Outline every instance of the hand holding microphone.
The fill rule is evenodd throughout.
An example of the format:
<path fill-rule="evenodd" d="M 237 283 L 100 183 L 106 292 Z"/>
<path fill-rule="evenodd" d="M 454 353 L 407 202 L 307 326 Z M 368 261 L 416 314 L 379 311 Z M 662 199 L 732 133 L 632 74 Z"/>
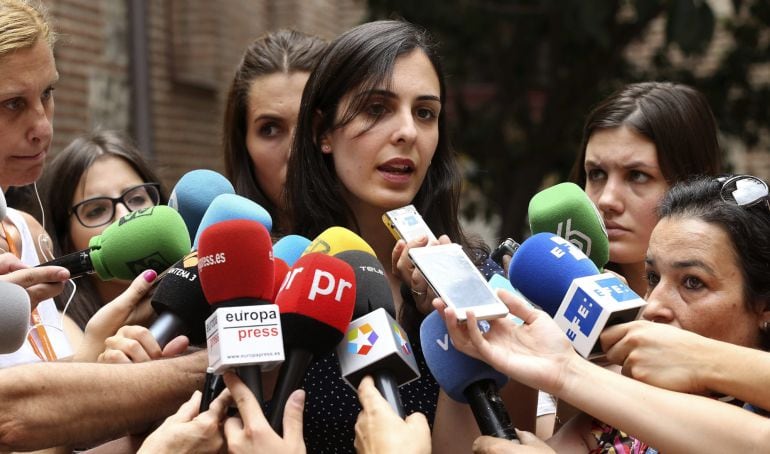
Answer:
<path fill-rule="evenodd" d="M 50 266 L 30 267 L 24 263 L 12 253 L 2 253 L 0 256 L 0 281 L 16 284 L 26 289 L 30 299 L 31 308 L 34 309 L 38 303 L 61 293 L 64 287 L 64 282 L 70 278 L 69 271 L 65 268 L 57 266 Z"/>
<path fill-rule="evenodd" d="M 537 310 L 508 291 L 498 291 L 498 295 L 509 309 L 511 314 L 524 321 L 524 325 L 520 325 L 508 318 L 489 319 L 489 330 L 482 334 L 475 317 L 469 311 L 467 322 L 460 324 L 452 308 L 445 308 L 443 304 L 436 304 L 437 311 L 445 318 L 446 327 L 454 347 L 467 355 L 483 361 L 507 376 L 528 386 L 554 394 L 558 394 L 564 384 L 562 371 L 571 361 L 582 361 L 560 328 L 545 312 Z"/>
<path fill-rule="evenodd" d="M 152 316 L 153 311 L 146 296 L 152 287 L 152 282 L 157 278 L 157 273 L 153 270 L 147 270 L 134 279 L 128 288 L 115 299 L 101 307 L 89 320 L 84 331 L 84 338 L 73 357 L 74 362 L 93 362 L 97 360 L 98 356 L 104 349 L 104 343 L 107 338 L 116 334 L 119 329 L 125 325 L 137 325 L 146 322 Z"/>
<path fill-rule="evenodd" d="M 411 414 L 404 419 L 394 412 L 390 405 L 375 387 L 372 378 L 367 376 L 362 379 L 358 388 L 358 396 L 363 410 L 358 415 L 355 427 L 356 435 L 354 445 L 358 453 L 372 453 L 431 454 L 431 433 L 425 416 L 419 412 Z"/>
<path fill-rule="evenodd" d="M 306 450 L 303 437 L 303 417 L 305 394 L 304 390 L 295 390 L 288 398 L 283 413 L 283 437 L 272 430 L 259 404 L 246 386 L 238 377 L 231 373 L 225 373 L 224 380 L 231 395 L 238 407 L 239 415 L 227 418 L 224 424 L 224 431 L 227 444 L 228 452 L 236 454 L 269 453 L 294 454 L 305 454 Z"/>
<path fill-rule="evenodd" d="M 97 362 L 118 364 L 119 363 L 135 363 L 176 356 L 185 352 L 189 346 L 189 339 L 185 336 L 178 336 L 162 347 L 158 343 L 148 328 L 137 325 L 127 325 L 120 328 L 115 335 L 107 338 L 104 343 L 105 349 L 97 358 Z"/>
<path fill-rule="evenodd" d="M 146 438 L 136 454 L 179 453 L 219 453 L 225 444 L 221 428 L 221 422 L 225 416 L 229 404 L 232 400 L 229 392 L 224 392 L 211 402 L 209 409 L 203 412 L 198 411 L 201 399 L 201 392 L 196 390 L 188 401 L 181 405 L 177 412 L 169 417 L 153 432 Z"/>
<path fill-rule="evenodd" d="M 516 439 L 515 431 L 503 402 L 497 391 L 509 381 L 507 377 L 486 364 L 460 352 L 450 339 L 448 328 L 435 310 L 424 319 L 420 327 L 420 339 L 426 362 L 437 382 L 451 399 L 457 402 L 469 404 L 482 435 L 490 435 L 511 440 Z M 473 324 L 477 331 L 476 318 L 469 315 L 466 324 Z M 491 323 L 502 319 L 494 319 Z M 466 314 L 472 314 L 471 310 Z"/>
<path fill-rule="evenodd" d="M 57 265 L 67 268 L 70 272 L 72 279 L 95 272 L 100 279 L 105 280 L 118 279 L 131 280 L 147 269 L 152 269 L 159 273 L 169 267 L 190 251 L 191 246 L 188 232 L 183 219 L 175 210 L 166 206 L 154 206 L 130 212 L 109 226 L 99 235 L 95 235 L 90 239 L 88 248 L 56 258 L 39 266 Z"/>

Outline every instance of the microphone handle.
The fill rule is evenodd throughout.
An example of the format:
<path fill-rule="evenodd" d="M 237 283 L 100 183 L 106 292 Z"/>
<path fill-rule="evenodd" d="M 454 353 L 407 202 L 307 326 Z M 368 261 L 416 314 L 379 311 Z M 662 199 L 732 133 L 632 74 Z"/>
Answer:
<path fill-rule="evenodd" d="M 239 377 L 250 389 L 261 406 L 263 400 L 262 384 L 261 375 L 261 367 L 258 365 L 250 365 L 246 366 L 240 366 L 236 368 Z"/>
<path fill-rule="evenodd" d="M 50 261 L 43 263 L 37 266 L 60 266 L 70 270 L 70 278 L 72 279 L 95 272 L 90 255 L 91 251 L 88 249 L 75 252 L 58 257 Z"/>
<path fill-rule="evenodd" d="M 174 313 L 169 311 L 166 311 L 161 313 L 157 319 L 152 324 L 148 329 L 163 350 L 170 340 L 185 332 L 186 325 L 184 321 Z"/>
<path fill-rule="evenodd" d="M 518 439 L 509 416 L 503 402 L 498 393 L 497 387 L 492 379 L 484 379 L 476 382 L 468 386 L 463 393 L 470 405 L 473 413 L 482 435 L 486 435 L 509 440 L 516 440 Z"/>
<path fill-rule="evenodd" d="M 280 435 L 282 435 L 282 423 L 285 406 L 289 396 L 293 391 L 299 388 L 307 370 L 313 359 L 313 353 L 302 349 L 294 349 L 290 351 L 281 367 L 280 372 L 275 387 L 270 406 L 269 422 L 272 428 Z"/>
<path fill-rule="evenodd" d="M 392 409 L 396 412 L 401 419 L 404 419 L 406 415 L 398 388 L 398 383 L 389 371 L 382 370 L 374 374 L 373 378 L 375 386 L 390 405 Z"/>

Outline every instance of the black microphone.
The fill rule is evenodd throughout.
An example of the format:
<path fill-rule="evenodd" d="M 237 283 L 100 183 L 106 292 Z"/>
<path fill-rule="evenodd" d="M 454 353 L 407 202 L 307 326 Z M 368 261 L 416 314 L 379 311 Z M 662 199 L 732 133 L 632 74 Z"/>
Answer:
<path fill-rule="evenodd" d="M 210 306 L 202 290 L 198 273 L 198 251 L 193 251 L 164 272 L 158 279 L 160 281 L 151 299 L 151 303 L 155 311 L 159 316 L 148 328 L 162 349 L 172 339 L 183 334 L 188 336 L 192 344 L 199 344 L 205 341 L 205 323 L 211 311 Z"/>
<path fill-rule="evenodd" d="M 393 317 L 394 307 L 391 290 L 381 263 L 372 255 L 362 251 L 351 250 L 339 253 L 334 256 L 348 263 L 354 271 L 357 283 L 356 302 L 354 313 L 355 320 L 351 321 L 344 338 L 336 350 L 343 378 L 355 391 L 365 375 L 371 375 L 376 387 L 397 414 L 402 418 L 406 417 L 398 387 L 415 380 L 421 376 L 407 335 Z"/>

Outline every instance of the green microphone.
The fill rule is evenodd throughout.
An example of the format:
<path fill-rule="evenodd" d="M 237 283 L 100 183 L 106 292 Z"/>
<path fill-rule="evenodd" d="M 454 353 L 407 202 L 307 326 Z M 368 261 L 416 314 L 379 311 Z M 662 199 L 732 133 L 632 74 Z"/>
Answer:
<path fill-rule="evenodd" d="M 103 280 L 119 279 L 126 280 L 133 279 L 145 270 L 152 269 L 159 273 L 173 265 L 192 249 L 189 234 L 183 218 L 176 210 L 166 206 L 154 206 L 128 213 L 106 228 L 102 233 L 91 238 L 88 249 L 71 253 L 40 265 L 45 266 L 51 265 L 64 267 L 68 269 L 72 278 L 95 272 Z"/>
<path fill-rule="evenodd" d="M 528 214 L 532 235 L 543 232 L 552 233 L 562 237 L 582 250 L 600 270 L 609 262 L 609 244 L 608 235 L 601 215 L 586 193 L 576 184 L 567 182 L 556 185 L 541 191 L 534 196 L 529 203 Z"/>

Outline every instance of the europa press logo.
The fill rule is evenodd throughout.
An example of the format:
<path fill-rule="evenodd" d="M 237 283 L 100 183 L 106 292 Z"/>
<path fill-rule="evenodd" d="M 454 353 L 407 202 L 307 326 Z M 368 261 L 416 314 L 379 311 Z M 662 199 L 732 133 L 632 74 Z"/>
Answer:
<path fill-rule="evenodd" d="M 399 326 L 395 323 L 391 323 L 392 329 L 396 343 L 400 346 L 401 351 L 406 355 L 412 354 L 411 347 L 406 337 Z"/>
<path fill-rule="evenodd" d="M 355 328 L 348 332 L 347 339 L 348 337 L 348 352 L 350 353 L 362 355 L 367 355 L 379 337 L 375 331 L 374 331 L 369 323 L 365 323 L 357 328 Z"/>

